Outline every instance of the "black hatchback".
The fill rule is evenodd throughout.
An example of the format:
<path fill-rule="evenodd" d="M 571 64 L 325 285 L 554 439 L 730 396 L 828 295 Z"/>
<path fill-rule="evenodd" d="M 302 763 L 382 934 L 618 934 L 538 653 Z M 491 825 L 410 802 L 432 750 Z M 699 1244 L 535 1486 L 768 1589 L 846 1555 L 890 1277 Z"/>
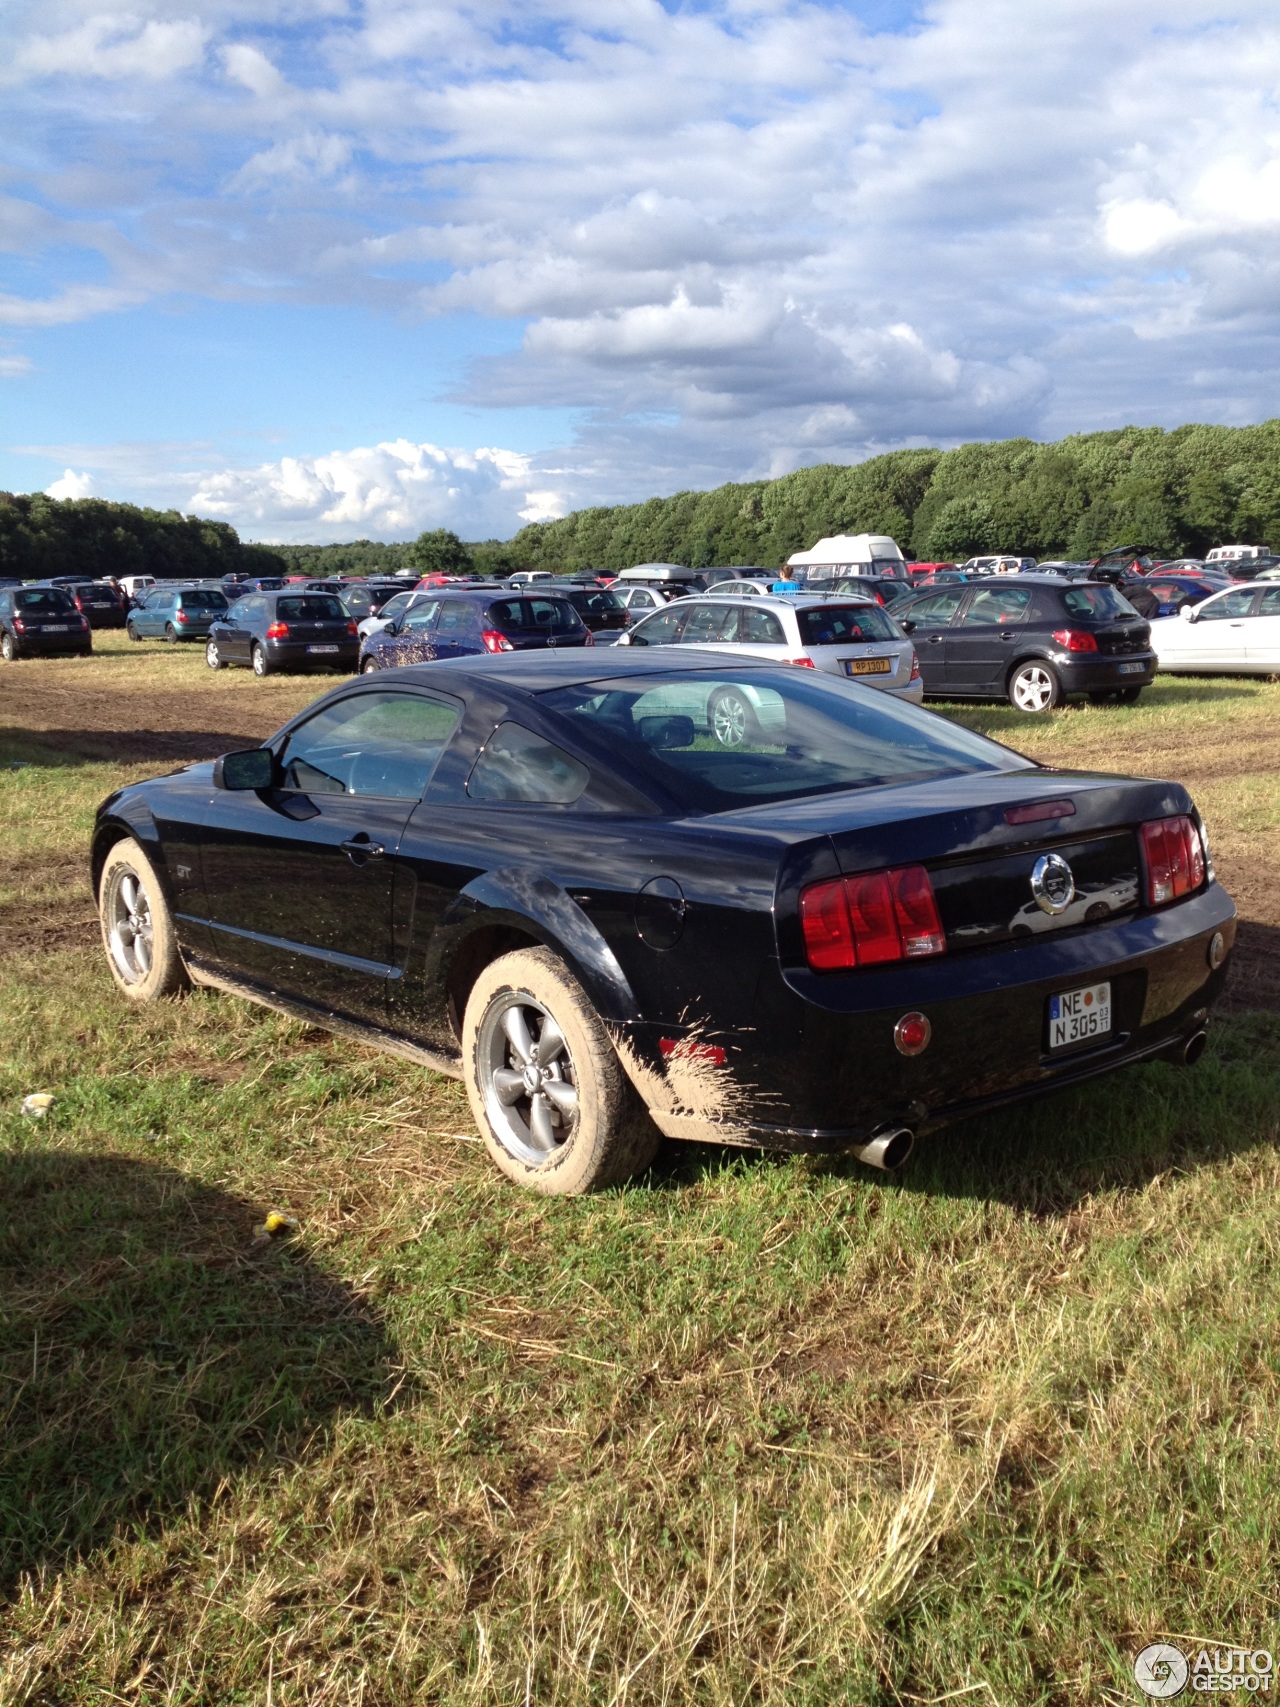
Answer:
<path fill-rule="evenodd" d="M 0 654 L 7 663 L 26 656 L 71 653 L 85 656 L 93 650 L 89 621 L 73 602 L 68 591 L 59 586 L 19 586 L 0 590 Z"/>
<path fill-rule="evenodd" d="M 517 651 L 592 646 L 594 636 L 567 596 L 458 589 L 442 591 L 437 599 L 427 599 L 410 610 L 404 618 L 365 638 L 360 668 L 369 671 L 440 659 Z"/>
<path fill-rule="evenodd" d="M 247 665 L 260 677 L 278 670 L 336 666 L 350 671 L 356 667 L 359 650 L 358 628 L 340 599 L 333 594 L 268 591 L 243 595 L 210 627 L 205 659 L 212 670 L 231 665 Z"/>
<path fill-rule="evenodd" d="M 1158 661 L 1150 643 L 1150 627 L 1114 586 L 1093 582 L 1066 583 L 1054 576 L 1022 574 L 936 588 L 894 607 L 894 618 L 915 642 L 926 695 L 941 698 L 1007 699 L 1019 712 L 1044 713 L 1061 704 L 1068 695 L 1086 694 L 1094 703 L 1133 703 L 1154 677 Z"/>

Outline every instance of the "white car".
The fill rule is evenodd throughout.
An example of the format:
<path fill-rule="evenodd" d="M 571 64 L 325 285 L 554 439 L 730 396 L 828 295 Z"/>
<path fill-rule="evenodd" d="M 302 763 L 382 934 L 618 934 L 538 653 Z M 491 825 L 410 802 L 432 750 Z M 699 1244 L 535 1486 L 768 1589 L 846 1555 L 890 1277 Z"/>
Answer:
<path fill-rule="evenodd" d="M 918 704 L 923 701 L 923 687 L 913 643 L 879 604 L 865 600 L 817 595 L 726 595 L 718 592 L 681 598 L 621 634 L 618 646 L 680 645 L 711 649 L 724 649 L 846 676 Z"/>
<path fill-rule="evenodd" d="M 1238 584 L 1194 606 L 1184 605 L 1178 615 L 1151 621 L 1151 645 L 1157 654 L 1159 670 L 1166 672 L 1267 675 L 1280 672 L 1280 584 L 1260 581 Z"/>

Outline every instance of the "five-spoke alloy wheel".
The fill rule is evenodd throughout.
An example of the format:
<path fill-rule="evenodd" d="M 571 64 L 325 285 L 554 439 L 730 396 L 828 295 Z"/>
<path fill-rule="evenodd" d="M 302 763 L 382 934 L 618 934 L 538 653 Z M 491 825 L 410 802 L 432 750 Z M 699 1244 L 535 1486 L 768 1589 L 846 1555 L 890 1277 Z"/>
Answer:
<path fill-rule="evenodd" d="M 106 857 L 99 882 L 99 911 L 104 945 L 114 981 L 127 997 L 138 1002 L 152 1001 L 186 987 L 188 979 L 179 954 L 172 916 L 156 871 L 138 843 L 128 838 L 114 844 Z"/>
<path fill-rule="evenodd" d="M 1031 660 L 1019 666 L 1011 675 L 1008 685 L 1008 698 L 1015 709 L 1028 714 L 1042 714 L 1055 708 L 1061 703 L 1063 696 L 1060 679 L 1051 665 L 1040 660 Z"/>

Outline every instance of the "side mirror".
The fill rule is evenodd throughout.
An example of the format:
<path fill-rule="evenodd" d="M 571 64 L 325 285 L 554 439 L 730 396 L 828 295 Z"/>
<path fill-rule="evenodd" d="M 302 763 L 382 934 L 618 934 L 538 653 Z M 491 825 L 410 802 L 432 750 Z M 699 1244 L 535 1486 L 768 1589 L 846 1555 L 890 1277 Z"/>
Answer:
<path fill-rule="evenodd" d="M 261 747 L 224 755 L 216 760 L 214 765 L 213 780 L 215 786 L 236 791 L 260 791 L 272 787 L 276 777 L 276 757 L 269 748 Z"/>
<path fill-rule="evenodd" d="M 910 633 L 914 631 L 917 625 L 916 621 L 908 617 L 899 618 L 899 625 L 905 632 Z"/>
<path fill-rule="evenodd" d="M 1189 622 L 1196 622 L 1198 619 L 1198 612 L 1197 607 L 1189 603 L 1185 603 L 1181 608 L 1179 614 L 1182 619 Z"/>
<path fill-rule="evenodd" d="M 382 632 L 389 637 L 395 637 L 400 631 L 400 625 L 395 619 L 387 622 Z"/>

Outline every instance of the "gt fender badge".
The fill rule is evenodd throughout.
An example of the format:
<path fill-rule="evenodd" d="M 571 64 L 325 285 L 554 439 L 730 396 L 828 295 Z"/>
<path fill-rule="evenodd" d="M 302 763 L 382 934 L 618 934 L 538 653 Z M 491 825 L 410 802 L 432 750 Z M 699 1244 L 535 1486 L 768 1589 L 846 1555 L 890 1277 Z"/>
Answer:
<path fill-rule="evenodd" d="M 1036 903 L 1043 912 L 1051 916 L 1059 915 L 1068 908 L 1075 896 L 1074 878 L 1069 864 L 1059 854 L 1051 853 L 1040 857 L 1034 866 L 1031 877 L 1031 887 Z"/>

